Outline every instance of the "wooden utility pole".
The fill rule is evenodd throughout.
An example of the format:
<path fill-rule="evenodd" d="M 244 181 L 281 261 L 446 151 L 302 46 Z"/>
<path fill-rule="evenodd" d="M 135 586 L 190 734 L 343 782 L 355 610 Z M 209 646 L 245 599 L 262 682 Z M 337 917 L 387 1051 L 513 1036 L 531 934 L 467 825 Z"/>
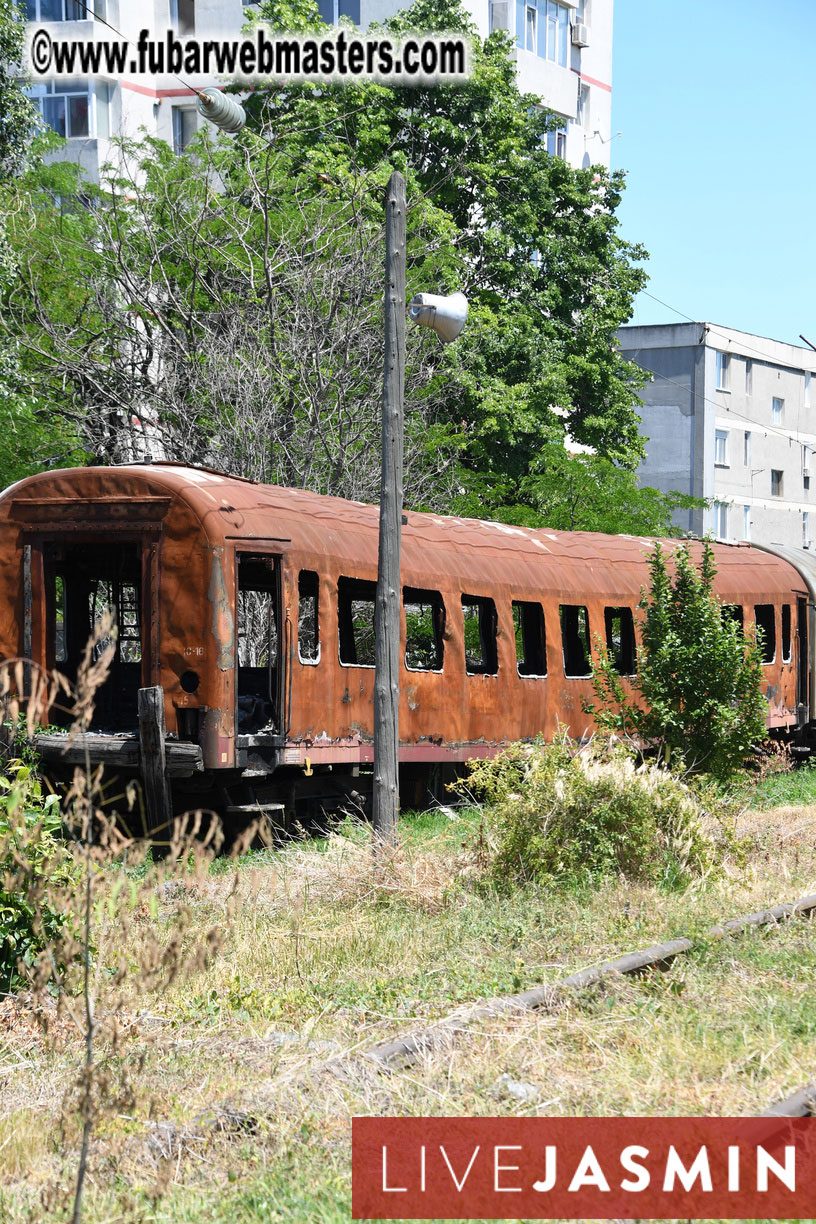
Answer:
<path fill-rule="evenodd" d="M 373 820 L 375 841 L 396 844 L 399 791 L 398 787 L 400 583 L 400 545 L 403 493 L 403 414 L 406 312 L 406 200 L 404 179 L 398 171 L 389 180 L 386 197 L 385 332 L 384 381 L 382 407 L 382 464 L 375 632 L 374 743 Z"/>

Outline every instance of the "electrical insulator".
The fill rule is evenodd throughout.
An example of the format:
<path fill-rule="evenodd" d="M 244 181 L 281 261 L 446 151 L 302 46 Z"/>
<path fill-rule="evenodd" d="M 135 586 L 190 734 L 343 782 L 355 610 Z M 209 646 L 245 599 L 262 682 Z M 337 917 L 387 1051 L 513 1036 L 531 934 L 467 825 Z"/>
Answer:
<path fill-rule="evenodd" d="M 246 115 L 242 106 L 230 96 L 226 95 L 216 88 L 212 87 L 205 87 L 198 92 L 197 109 L 199 113 L 219 128 L 229 133 L 234 133 L 240 130 L 246 123 Z"/>

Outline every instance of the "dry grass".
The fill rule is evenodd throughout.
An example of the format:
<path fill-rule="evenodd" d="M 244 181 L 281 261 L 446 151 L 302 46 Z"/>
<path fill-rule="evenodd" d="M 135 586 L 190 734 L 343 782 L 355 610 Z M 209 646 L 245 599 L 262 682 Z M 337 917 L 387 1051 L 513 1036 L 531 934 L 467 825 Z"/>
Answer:
<path fill-rule="evenodd" d="M 532 890 L 501 898 L 473 889 L 472 854 L 461 849 L 474 827 L 465 819 L 417 845 L 408 837 L 392 861 L 376 866 L 359 830 L 250 857 L 237 870 L 156 884 L 149 874 L 134 889 L 121 889 L 98 928 L 99 965 L 127 964 L 131 971 L 120 983 L 99 973 L 99 1012 L 107 1026 L 99 1051 L 110 1099 L 92 1142 L 86 1220 L 173 1224 L 348 1220 L 350 1118 L 355 1114 L 753 1114 L 810 1079 L 816 1064 L 816 946 L 812 923 L 799 919 L 772 933 L 758 931 L 696 951 L 665 973 L 607 983 L 584 992 L 554 1014 L 494 1018 L 406 1070 L 385 1076 L 360 1056 L 366 1046 L 440 1018 L 460 1003 L 516 990 L 679 933 L 699 934 L 716 921 L 816 890 L 815 806 L 745 814 L 739 831 L 757 839 L 752 857 L 678 895 L 615 881 L 587 895 Z M 25 1001 L 0 1006 L 0 1218 L 10 1223 L 63 1220 L 75 1168 L 80 1126 L 72 1087 L 81 1061 L 81 1034 L 66 1017 L 46 1040 Z M 170 983 L 137 970 L 178 932 L 191 970 Z M 196 945 L 221 928 L 208 969 L 196 969 Z M 109 872 L 109 899 L 121 873 Z"/>

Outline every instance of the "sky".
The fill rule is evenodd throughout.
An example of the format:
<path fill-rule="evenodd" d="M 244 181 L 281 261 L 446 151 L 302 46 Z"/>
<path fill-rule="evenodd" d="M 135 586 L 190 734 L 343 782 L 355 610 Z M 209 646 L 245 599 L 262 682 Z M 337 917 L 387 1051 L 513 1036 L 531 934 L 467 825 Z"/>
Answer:
<path fill-rule="evenodd" d="M 611 167 L 627 170 L 627 187 L 619 213 L 622 237 L 647 247 L 650 283 L 637 299 L 631 322 L 639 324 L 682 322 L 683 317 L 720 324 L 802 346 L 800 332 L 816 345 L 816 0 L 615 0 L 612 133 Z"/>

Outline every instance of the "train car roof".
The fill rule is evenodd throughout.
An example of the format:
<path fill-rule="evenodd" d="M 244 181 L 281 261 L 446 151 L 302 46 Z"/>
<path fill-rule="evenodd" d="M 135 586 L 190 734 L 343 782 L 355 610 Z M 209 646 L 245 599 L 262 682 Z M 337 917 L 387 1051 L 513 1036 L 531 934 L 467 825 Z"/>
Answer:
<path fill-rule="evenodd" d="M 41 473 L 16 483 L 0 495 L 0 517 L 15 519 L 14 504 L 36 503 L 46 509 L 49 501 L 59 503 L 153 497 L 179 499 L 195 514 L 210 545 L 280 543 L 294 551 L 335 557 L 349 576 L 369 576 L 377 555 L 379 507 L 301 490 L 261 484 L 208 469 L 167 462 L 106 467 L 61 469 Z M 637 597 L 646 575 L 645 566 L 656 539 L 649 537 L 522 528 L 502 523 L 407 511 L 402 533 L 402 572 L 406 585 L 428 586 L 436 574 L 458 578 L 474 595 L 494 584 L 574 592 L 587 583 L 586 595 L 610 591 Z M 725 599 L 803 587 L 802 580 L 786 559 L 743 545 L 715 545 L 718 593 Z M 663 545 L 671 550 L 681 542 L 669 539 Z"/>

